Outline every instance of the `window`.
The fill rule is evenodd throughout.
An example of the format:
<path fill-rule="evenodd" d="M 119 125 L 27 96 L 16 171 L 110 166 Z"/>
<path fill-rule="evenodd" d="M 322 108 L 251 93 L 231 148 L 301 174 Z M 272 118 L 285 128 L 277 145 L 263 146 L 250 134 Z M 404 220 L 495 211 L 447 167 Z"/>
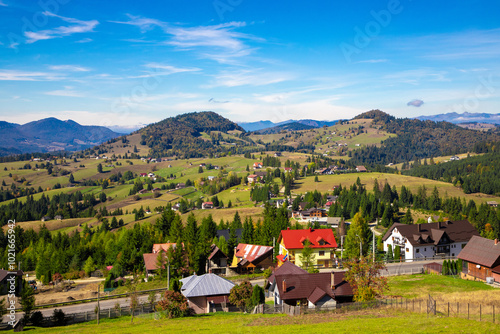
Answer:
<path fill-rule="evenodd" d="M 325 251 L 319 251 L 319 256 L 324 256 L 325 255 Z"/>
<path fill-rule="evenodd" d="M 409 252 L 409 248 L 406 248 L 406 252 Z"/>
<path fill-rule="evenodd" d="M 424 248 L 424 251 L 426 251 L 426 248 Z"/>
<path fill-rule="evenodd" d="M 416 248 L 416 253 L 419 253 L 420 249 L 418 248 Z"/>

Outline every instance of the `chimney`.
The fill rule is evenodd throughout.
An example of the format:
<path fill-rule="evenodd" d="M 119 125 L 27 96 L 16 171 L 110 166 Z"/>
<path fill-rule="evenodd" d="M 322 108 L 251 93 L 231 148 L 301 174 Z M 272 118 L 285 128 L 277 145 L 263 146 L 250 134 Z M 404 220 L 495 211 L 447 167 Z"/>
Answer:
<path fill-rule="evenodd" d="M 287 230 L 290 230 L 290 227 L 287 227 Z"/>
<path fill-rule="evenodd" d="M 438 229 L 442 228 L 441 227 L 441 223 L 442 222 L 438 221 Z"/>
<path fill-rule="evenodd" d="M 286 281 L 286 279 L 283 279 L 282 283 L 282 287 L 283 293 L 285 293 L 287 288 Z"/>
<path fill-rule="evenodd" d="M 334 272 L 331 272 L 331 289 L 334 290 L 335 290 L 335 285 L 334 276 Z"/>
<path fill-rule="evenodd" d="M 418 228 L 418 232 L 421 232 L 421 224 L 417 224 Z"/>
<path fill-rule="evenodd" d="M 495 239 L 494 242 L 495 245 L 499 244 L 498 243 L 498 239 Z"/>
<path fill-rule="evenodd" d="M 312 232 L 312 227 L 309 227 L 309 232 Z"/>

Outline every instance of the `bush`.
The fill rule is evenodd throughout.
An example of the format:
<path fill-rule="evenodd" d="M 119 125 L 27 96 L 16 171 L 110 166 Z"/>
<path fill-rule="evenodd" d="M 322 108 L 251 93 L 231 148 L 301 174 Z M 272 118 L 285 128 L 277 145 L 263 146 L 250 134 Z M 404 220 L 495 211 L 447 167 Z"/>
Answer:
<path fill-rule="evenodd" d="M 187 300 L 181 293 L 170 290 L 165 292 L 163 299 L 158 302 L 157 309 L 163 311 L 165 311 L 168 318 L 174 318 L 188 316 L 190 313 L 190 311 Z"/>
<path fill-rule="evenodd" d="M 55 309 L 53 313 L 53 320 L 56 326 L 64 326 L 66 323 L 66 318 L 65 313 L 61 310 Z"/>
<path fill-rule="evenodd" d="M 272 275 L 273 271 L 271 267 L 267 268 L 265 271 L 264 269 L 263 275 L 264 273 L 264 278 L 267 280 Z"/>
<path fill-rule="evenodd" d="M 41 325 L 43 321 L 44 317 L 41 311 L 36 311 L 31 315 L 30 319 L 31 323 L 35 326 L 41 326 Z"/>

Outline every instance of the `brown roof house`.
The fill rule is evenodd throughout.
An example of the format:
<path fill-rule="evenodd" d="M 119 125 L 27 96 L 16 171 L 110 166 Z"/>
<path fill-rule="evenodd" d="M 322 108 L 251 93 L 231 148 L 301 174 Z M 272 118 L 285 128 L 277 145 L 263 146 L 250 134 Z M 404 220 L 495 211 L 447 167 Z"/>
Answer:
<path fill-rule="evenodd" d="M 229 311 L 228 298 L 231 290 L 236 284 L 232 282 L 214 274 L 209 273 L 201 276 L 193 275 L 180 280 L 182 284 L 181 292 L 187 299 L 190 307 L 196 314 L 207 313 L 218 311 Z"/>
<path fill-rule="evenodd" d="M 226 273 L 228 263 L 228 259 L 227 255 L 222 252 L 216 245 L 212 245 L 211 252 L 207 260 L 207 265 L 206 272 L 211 273 L 222 275 L 225 275 Z"/>
<path fill-rule="evenodd" d="M 273 292 L 275 305 L 279 305 L 286 304 L 292 306 L 301 306 L 311 308 L 319 308 L 324 307 L 331 308 L 335 308 L 337 303 L 352 302 L 353 298 L 353 291 L 351 286 L 344 278 L 345 272 L 333 272 L 329 273 L 313 273 L 276 275 L 274 279 Z"/>
<path fill-rule="evenodd" d="M 0 268 L 0 295 L 14 294 L 19 297 L 23 285 L 23 281 L 22 281 L 24 273 L 22 270 L 12 271 L 8 271 Z"/>
<path fill-rule="evenodd" d="M 407 261 L 411 261 L 414 259 L 424 259 L 441 258 L 444 256 L 458 256 L 461 251 L 473 236 L 479 236 L 477 230 L 472 226 L 468 220 L 461 220 L 457 221 L 451 221 L 432 223 L 417 224 L 411 225 L 396 223 L 392 225 L 383 238 L 385 252 L 392 246 L 393 252 L 396 246 L 401 248 L 401 257 Z"/>
<path fill-rule="evenodd" d="M 492 240 L 477 236 L 473 236 L 458 256 L 458 258 L 463 260 L 461 278 L 473 279 L 477 279 L 490 282 L 495 281 L 500 283 L 500 244 L 498 239 Z"/>

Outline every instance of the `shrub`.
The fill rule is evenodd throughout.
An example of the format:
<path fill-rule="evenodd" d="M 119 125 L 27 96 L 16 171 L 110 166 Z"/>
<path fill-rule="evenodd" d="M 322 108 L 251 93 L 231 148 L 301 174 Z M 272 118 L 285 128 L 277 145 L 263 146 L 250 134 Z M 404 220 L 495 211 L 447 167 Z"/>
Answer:
<path fill-rule="evenodd" d="M 187 300 L 181 293 L 169 290 L 165 292 L 163 299 L 158 302 L 157 309 L 163 311 L 165 311 L 168 318 L 174 318 L 188 316 L 190 312 Z"/>
<path fill-rule="evenodd" d="M 66 323 L 66 317 L 64 312 L 60 309 L 55 309 L 53 313 L 53 320 L 56 326 L 64 326 Z"/>
<path fill-rule="evenodd" d="M 30 318 L 31 323 L 35 326 L 41 326 L 42 323 L 44 318 L 42 312 L 40 311 L 34 311 Z"/>

